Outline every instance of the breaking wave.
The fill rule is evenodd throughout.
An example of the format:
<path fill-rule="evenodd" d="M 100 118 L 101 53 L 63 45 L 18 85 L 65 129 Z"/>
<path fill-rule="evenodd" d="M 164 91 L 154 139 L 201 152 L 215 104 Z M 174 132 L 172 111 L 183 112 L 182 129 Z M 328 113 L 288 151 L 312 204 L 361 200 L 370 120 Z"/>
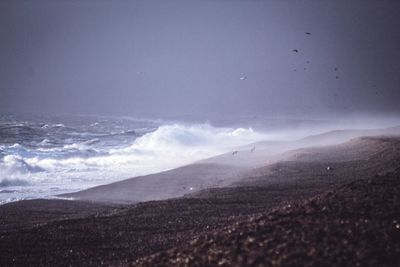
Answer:
<path fill-rule="evenodd" d="M 0 133 L 4 137 L 0 143 L 0 186 L 11 192 L 17 188 L 17 193 L 23 188 L 29 195 L 21 196 L 30 198 L 45 195 L 51 195 L 50 188 L 58 188 L 58 193 L 84 189 L 89 187 L 112 182 L 140 175 L 144 175 L 178 167 L 195 161 L 227 152 L 238 146 L 266 139 L 271 137 L 248 128 L 229 128 L 215 127 L 208 124 L 191 124 L 172 123 L 161 125 L 157 125 L 143 121 L 135 121 L 130 124 L 125 121 L 117 122 L 91 121 L 81 125 L 72 125 L 65 123 L 18 123 L 19 127 L 14 127 L 9 123 Z M 3 193 L 9 197 L 22 198 L 16 193 Z M 21 126 L 24 130 L 24 135 L 20 134 Z"/>
<path fill-rule="evenodd" d="M 6 147 L 2 146 L 3 153 L 7 154 L 0 159 L 0 179 L 9 179 L 29 181 L 29 183 L 58 181 L 77 181 L 81 179 L 89 182 L 93 180 L 107 182 L 139 175 L 156 172 L 175 167 L 218 154 L 223 153 L 236 146 L 264 139 L 266 136 L 250 129 L 240 128 L 235 129 L 227 128 L 217 128 L 207 124 L 193 125 L 171 124 L 162 126 L 135 139 L 131 143 L 124 146 L 103 146 L 102 138 L 93 138 L 79 142 L 55 146 L 47 137 L 39 142 L 40 146 L 34 148 L 16 144 L 10 145 Z"/>

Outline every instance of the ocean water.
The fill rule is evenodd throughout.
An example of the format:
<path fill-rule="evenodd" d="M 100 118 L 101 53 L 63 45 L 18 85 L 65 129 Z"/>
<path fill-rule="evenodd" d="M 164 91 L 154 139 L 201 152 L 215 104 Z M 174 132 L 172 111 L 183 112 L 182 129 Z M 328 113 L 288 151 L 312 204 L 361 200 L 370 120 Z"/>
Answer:
<path fill-rule="evenodd" d="M 24 199 L 45 198 L 51 198 L 58 194 L 75 191 L 136 176 L 148 174 L 170 169 L 232 150 L 234 147 L 271 138 L 267 134 L 256 131 L 248 127 L 216 127 L 206 123 L 185 123 L 172 121 L 126 118 L 86 116 L 0 116 L 0 204 Z"/>

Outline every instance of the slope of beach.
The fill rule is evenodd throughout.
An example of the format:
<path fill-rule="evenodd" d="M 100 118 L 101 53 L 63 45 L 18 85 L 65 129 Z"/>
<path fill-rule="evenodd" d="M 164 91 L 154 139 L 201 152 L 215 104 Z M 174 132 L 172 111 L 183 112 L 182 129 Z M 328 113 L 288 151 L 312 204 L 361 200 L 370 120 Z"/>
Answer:
<path fill-rule="evenodd" d="M 399 210 L 398 201 L 400 149 L 400 137 L 378 136 L 358 138 L 338 145 L 297 149 L 273 157 L 263 166 L 240 170 L 240 176 L 227 176 L 226 184 L 217 188 L 207 188 L 185 193 L 181 197 L 158 201 L 149 201 L 136 204 L 113 204 L 102 201 L 94 202 L 55 200 L 43 200 L 23 201 L 0 206 L 0 265 L 69 266 L 130 265 L 141 264 L 147 266 L 170 264 L 217 265 L 252 264 L 259 261 L 266 265 L 294 266 L 301 262 L 311 265 L 353 265 L 358 262 L 364 265 L 379 265 L 396 266 L 399 244 L 398 233 L 395 228 Z M 176 181 L 183 181 L 190 176 L 190 169 Z M 196 166 L 207 175 L 205 162 Z M 358 221 L 366 219 L 372 222 L 364 227 Z M 317 246 L 317 242 L 322 235 L 322 246 Z M 130 182 L 124 185 L 128 195 Z M 349 228 L 353 234 L 345 235 Z M 107 197 L 106 186 L 102 192 Z M 235 247 L 240 248 L 236 257 Z M 270 253 L 279 252 L 272 258 Z M 161 190 L 165 184 L 158 184 Z M 227 234 L 230 228 L 232 234 Z M 111 194 L 115 188 L 111 187 Z"/>
<path fill-rule="evenodd" d="M 317 196 L 301 201 L 287 203 L 265 213 L 252 215 L 244 220 L 198 237 L 181 247 L 152 255 L 136 261 L 137 266 L 400 266 L 400 168 L 393 173 L 353 182 L 325 192 Z"/>
<path fill-rule="evenodd" d="M 86 201 L 122 203 L 134 203 L 143 201 L 160 200 L 179 197 L 208 188 L 228 186 L 245 178 L 243 177 L 261 175 L 248 172 L 256 169 L 261 170 L 272 163 L 280 161 L 297 161 L 292 154 L 302 153 L 294 149 L 307 148 L 318 146 L 337 145 L 359 136 L 400 135 L 400 127 L 383 129 L 369 130 L 350 130 L 334 131 L 293 141 L 261 142 L 238 148 L 236 151 L 196 162 L 192 164 L 164 172 L 127 179 L 122 181 L 87 189 L 76 193 L 63 194 L 62 197 L 66 197 Z M 357 146 L 358 155 L 348 154 L 347 143 L 333 151 L 329 151 L 329 146 L 324 153 L 336 156 L 330 159 L 331 163 L 344 161 L 342 157 L 346 155 L 353 160 L 360 160 L 362 155 L 366 157 L 380 148 L 365 145 L 359 142 Z M 310 153 L 306 149 L 303 153 Z M 311 157 L 309 161 L 315 161 Z M 324 171 L 324 167 L 319 170 Z M 324 161 L 329 163 L 328 159 Z"/>

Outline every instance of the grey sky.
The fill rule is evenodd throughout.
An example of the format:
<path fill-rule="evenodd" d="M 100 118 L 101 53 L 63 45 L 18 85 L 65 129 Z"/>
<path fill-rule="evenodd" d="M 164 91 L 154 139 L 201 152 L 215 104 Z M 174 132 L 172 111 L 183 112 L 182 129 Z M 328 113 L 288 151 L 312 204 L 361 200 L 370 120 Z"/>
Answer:
<path fill-rule="evenodd" d="M 1 0 L 0 8 L 0 112 L 80 113 L 130 115 L 159 115 L 182 116 L 203 114 L 207 116 L 232 115 L 305 115 L 362 113 L 367 112 L 389 112 L 400 113 L 400 1 L 339 1 L 107 1 L 21 1 Z M 239 80 L 244 75 L 248 80 Z"/>

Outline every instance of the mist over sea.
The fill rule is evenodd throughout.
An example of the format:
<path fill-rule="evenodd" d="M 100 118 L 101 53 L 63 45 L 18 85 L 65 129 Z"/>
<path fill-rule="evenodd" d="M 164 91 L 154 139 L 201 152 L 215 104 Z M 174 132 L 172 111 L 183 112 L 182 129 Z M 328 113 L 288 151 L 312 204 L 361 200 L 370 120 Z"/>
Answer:
<path fill-rule="evenodd" d="M 357 123 L 353 120 L 339 124 L 336 122 L 319 120 L 271 119 L 253 117 L 224 119 L 209 121 L 187 119 L 183 121 L 124 117 L 63 115 L 55 116 L 27 116 L 1 115 L 0 120 L 0 204 L 24 199 L 43 198 L 51 198 L 58 194 L 72 192 L 137 176 L 160 172 L 234 150 L 241 146 L 264 140 L 291 140 L 333 129 L 344 128 L 364 128 L 396 125 L 392 122 L 385 123 L 379 118 L 379 126 L 369 119 L 367 124 L 363 122 Z"/>
<path fill-rule="evenodd" d="M 187 122 L 111 117 L 62 115 L 64 116 L 1 116 L 0 121 L 0 204 L 23 199 L 47 198 L 58 194 L 75 191 L 140 175 L 144 175 L 174 168 L 201 159 L 226 152 L 237 146 L 274 137 L 247 127 L 236 127 L 220 126 L 213 126 L 209 123 Z"/>

